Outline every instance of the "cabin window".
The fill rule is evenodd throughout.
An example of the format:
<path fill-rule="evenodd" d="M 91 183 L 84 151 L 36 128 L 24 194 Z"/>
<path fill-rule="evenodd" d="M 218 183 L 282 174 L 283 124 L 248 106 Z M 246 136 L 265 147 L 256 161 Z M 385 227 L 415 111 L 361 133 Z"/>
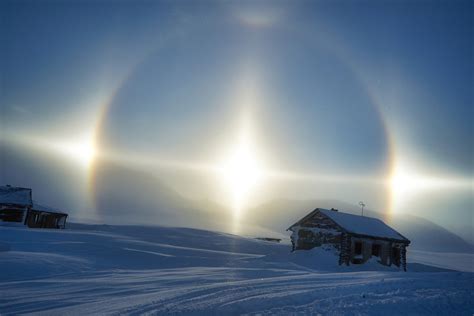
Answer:
<path fill-rule="evenodd" d="M 381 245 L 379 244 L 373 244 L 372 247 L 372 256 L 380 257 L 381 249 Z"/>
<path fill-rule="evenodd" d="M 358 241 L 356 243 L 355 241 L 354 248 L 354 254 L 357 255 L 361 255 L 362 253 L 362 242 Z"/>

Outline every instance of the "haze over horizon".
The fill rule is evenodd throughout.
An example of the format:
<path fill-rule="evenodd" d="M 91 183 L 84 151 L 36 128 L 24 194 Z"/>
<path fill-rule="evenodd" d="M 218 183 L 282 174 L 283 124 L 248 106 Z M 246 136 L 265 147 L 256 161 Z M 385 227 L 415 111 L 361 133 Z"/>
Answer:
<path fill-rule="evenodd" d="M 223 205 L 237 223 L 250 216 L 249 210 L 276 199 L 303 200 L 336 200 L 354 204 L 364 200 L 368 208 L 385 214 L 389 222 L 392 215 L 407 213 L 426 219 L 462 235 L 474 230 L 473 164 L 473 39 L 472 1 L 392 2 L 362 6 L 355 2 L 211 2 L 207 3 L 167 2 L 40 2 L 3 1 L 0 5 L 2 48 L 0 52 L 1 91 L 0 102 L 0 183 L 31 187 L 35 200 L 68 211 L 73 219 L 100 219 L 100 215 L 114 216 L 123 224 L 133 221 L 133 212 L 157 213 L 156 224 L 169 220 L 182 209 L 211 207 L 212 202 Z M 100 207 L 130 197 L 131 215 Z M 193 226 L 193 220 L 176 221 L 176 225 Z"/>

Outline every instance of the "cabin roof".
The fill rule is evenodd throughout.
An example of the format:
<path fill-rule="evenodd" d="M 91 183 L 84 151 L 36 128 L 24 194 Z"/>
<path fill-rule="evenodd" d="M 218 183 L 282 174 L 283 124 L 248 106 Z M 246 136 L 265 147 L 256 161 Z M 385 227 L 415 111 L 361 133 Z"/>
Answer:
<path fill-rule="evenodd" d="M 315 214 L 316 212 L 320 212 L 333 221 L 343 229 L 348 232 L 357 235 L 381 238 L 386 239 L 391 239 L 405 241 L 409 242 L 410 241 L 379 219 L 370 217 L 350 214 L 332 210 L 318 208 L 291 226 L 292 227 L 298 225 Z"/>
<path fill-rule="evenodd" d="M 32 198 L 31 189 L 27 188 L 15 187 L 10 186 L 0 186 L 0 204 L 10 204 L 21 205 L 32 206 Z"/>
<path fill-rule="evenodd" d="M 32 211 L 33 210 L 43 212 L 45 212 L 59 214 L 67 215 L 67 213 L 62 212 L 54 208 L 47 206 L 39 204 L 35 201 L 33 201 Z"/>

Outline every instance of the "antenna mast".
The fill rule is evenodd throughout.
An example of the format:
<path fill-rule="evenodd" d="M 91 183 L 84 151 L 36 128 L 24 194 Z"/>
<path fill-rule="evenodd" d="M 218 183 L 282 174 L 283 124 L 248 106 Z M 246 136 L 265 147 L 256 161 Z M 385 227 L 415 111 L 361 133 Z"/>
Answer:
<path fill-rule="evenodd" d="M 360 201 L 359 204 L 361 207 L 361 212 L 363 217 L 364 215 L 363 210 L 364 212 L 364 207 L 366 206 L 363 201 Z"/>

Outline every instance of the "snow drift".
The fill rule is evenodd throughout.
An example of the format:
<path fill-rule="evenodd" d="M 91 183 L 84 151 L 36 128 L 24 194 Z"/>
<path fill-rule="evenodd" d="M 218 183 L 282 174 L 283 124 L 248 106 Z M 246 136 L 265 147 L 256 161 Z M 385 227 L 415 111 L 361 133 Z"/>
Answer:
<path fill-rule="evenodd" d="M 89 225 L 73 225 L 69 230 L 38 230 L 0 227 L 1 241 L 11 249 L 0 253 L 0 314 L 32 313 L 52 315 L 75 314 L 193 314 L 219 315 L 226 314 L 402 314 L 470 314 L 474 312 L 473 273 L 453 272 L 410 262 L 407 273 L 372 262 L 366 265 L 345 267 L 337 265 L 337 258 L 331 248 L 323 247 L 308 251 L 290 252 L 289 246 L 226 234 L 195 229 L 164 227 Z"/>

